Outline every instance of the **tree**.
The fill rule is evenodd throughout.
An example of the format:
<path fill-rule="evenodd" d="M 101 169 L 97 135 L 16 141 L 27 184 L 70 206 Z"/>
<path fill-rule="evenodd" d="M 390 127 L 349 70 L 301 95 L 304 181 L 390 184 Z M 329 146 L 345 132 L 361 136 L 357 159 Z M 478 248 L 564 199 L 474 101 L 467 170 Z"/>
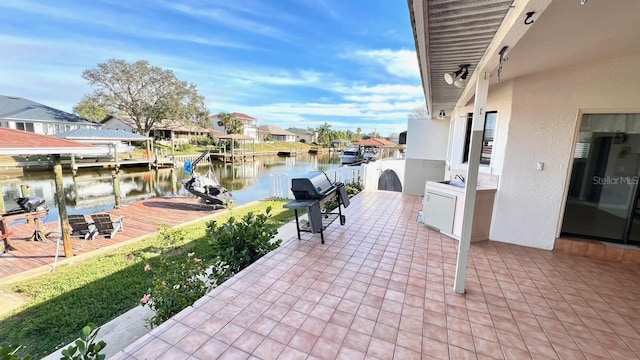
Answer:
<path fill-rule="evenodd" d="M 237 119 L 231 114 L 222 112 L 218 114 L 218 118 L 221 123 L 224 127 L 227 134 L 244 134 L 244 126 L 241 120 Z"/>
<path fill-rule="evenodd" d="M 356 132 L 353 140 L 358 140 L 362 139 L 362 130 L 359 126 L 356 130 Z"/>
<path fill-rule="evenodd" d="M 90 98 L 85 96 L 80 102 L 73 107 L 73 113 L 84 118 L 94 122 L 99 122 L 109 115 L 108 111 L 92 101 Z"/>
<path fill-rule="evenodd" d="M 426 107 L 427 106 L 423 104 L 414 108 L 408 115 L 408 118 L 414 120 L 426 120 L 430 118 L 429 113 Z"/>
<path fill-rule="evenodd" d="M 331 144 L 332 139 L 333 141 L 333 130 L 331 129 L 331 125 L 326 122 L 325 123 L 318 127 L 316 130 L 318 134 L 318 142 L 324 146 L 329 147 Z"/>
<path fill-rule="evenodd" d="M 83 71 L 82 77 L 95 88 L 94 92 L 85 99 L 111 113 L 122 114 L 129 117 L 134 121 L 139 133 L 143 135 L 148 135 L 154 124 L 160 120 L 189 121 L 201 124 L 207 120 L 208 112 L 205 106 L 204 97 L 199 94 L 196 85 L 178 80 L 171 70 L 165 70 L 156 66 L 152 66 L 145 60 L 129 63 L 124 60 L 112 59 L 104 63 L 98 64 L 97 68 Z"/>

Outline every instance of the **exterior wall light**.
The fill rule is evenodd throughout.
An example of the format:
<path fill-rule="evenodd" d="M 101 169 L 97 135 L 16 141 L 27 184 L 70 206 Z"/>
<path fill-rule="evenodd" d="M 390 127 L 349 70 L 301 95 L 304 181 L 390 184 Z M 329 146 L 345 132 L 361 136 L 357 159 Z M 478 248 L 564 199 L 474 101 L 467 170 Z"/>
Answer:
<path fill-rule="evenodd" d="M 465 65 L 460 65 L 458 70 L 452 73 L 445 73 L 444 76 L 445 82 L 450 85 L 453 85 L 459 88 L 464 88 L 466 84 L 465 81 L 469 73 L 468 68 L 471 64 L 463 64 Z"/>

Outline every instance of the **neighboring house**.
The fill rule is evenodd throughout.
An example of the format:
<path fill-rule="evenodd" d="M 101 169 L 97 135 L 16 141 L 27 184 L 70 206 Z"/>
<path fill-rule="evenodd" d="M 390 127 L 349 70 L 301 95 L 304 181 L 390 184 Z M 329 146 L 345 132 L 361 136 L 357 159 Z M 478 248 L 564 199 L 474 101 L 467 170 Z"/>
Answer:
<path fill-rule="evenodd" d="M 179 142 L 187 142 L 192 141 L 195 137 L 210 136 L 211 130 L 205 128 L 195 123 L 191 122 L 175 120 L 163 120 L 155 123 L 152 127 L 149 136 L 157 140 L 173 140 Z M 105 129 L 117 130 L 121 130 L 129 132 L 137 132 L 137 126 L 134 120 L 128 117 L 109 115 L 102 120 L 101 123 Z"/>
<path fill-rule="evenodd" d="M 97 147 L 102 147 L 107 149 L 108 153 L 112 156 L 114 153 L 114 149 L 119 153 L 130 153 L 135 148 L 131 145 L 135 143 L 146 142 L 152 139 L 138 134 L 124 130 L 119 130 L 96 128 L 94 129 L 78 129 L 53 135 L 57 137 L 75 141 L 81 143 L 91 144 Z"/>
<path fill-rule="evenodd" d="M 257 128 L 259 141 L 267 141 L 267 139 L 271 139 L 273 141 L 292 142 L 296 142 L 296 134 L 293 133 L 273 125 L 265 125 Z"/>
<path fill-rule="evenodd" d="M 183 121 L 176 121 L 162 120 L 153 125 L 150 135 L 155 139 L 160 140 L 173 140 L 179 142 L 189 142 L 197 138 L 209 136 L 212 130 L 203 127 L 193 122 Z"/>
<path fill-rule="evenodd" d="M 74 114 L 53 108 L 24 98 L 18 97 L 0 95 L 0 127 L 22 130 L 38 134 L 49 135 L 71 130 L 83 128 L 99 128 L 100 125 L 89 121 Z"/>
<path fill-rule="evenodd" d="M 242 122 L 244 129 L 244 135 L 251 137 L 253 139 L 258 139 L 257 130 L 257 119 L 243 113 L 233 112 L 231 115 Z M 219 131 L 226 134 L 226 130 L 219 118 L 218 115 L 211 115 L 210 117 L 212 125 L 214 130 Z"/>
<path fill-rule="evenodd" d="M 137 133 L 137 127 L 134 121 L 127 117 L 120 117 L 113 115 L 109 115 L 102 120 L 100 122 L 105 129 L 116 130 L 121 130 L 129 132 Z"/>
<path fill-rule="evenodd" d="M 299 128 L 288 128 L 286 130 L 296 135 L 296 140 L 300 142 L 309 143 L 309 144 L 317 141 L 317 133 L 315 134 L 305 129 Z"/>
<path fill-rule="evenodd" d="M 451 11 L 443 8 L 440 0 L 408 0 L 410 15 L 428 111 L 432 118 L 408 121 L 405 192 L 423 194 L 426 180 L 450 179 L 479 169 L 478 185 L 496 188 L 489 234 L 491 240 L 545 249 L 566 245 L 565 236 L 598 239 L 621 244 L 640 245 L 640 214 L 637 210 L 640 169 L 640 53 L 640 0 L 601 1 L 527 0 L 517 2 L 490 0 L 479 6 L 467 1 Z M 455 72 L 468 64 L 468 73 L 463 80 L 464 70 L 445 79 L 444 72 Z M 585 251 L 579 254 L 588 255 L 592 248 L 588 243 L 579 243 Z M 593 255 L 617 257 L 607 249 Z M 480 158 L 469 159 L 469 150 Z M 434 114 L 447 114 L 438 120 Z"/>

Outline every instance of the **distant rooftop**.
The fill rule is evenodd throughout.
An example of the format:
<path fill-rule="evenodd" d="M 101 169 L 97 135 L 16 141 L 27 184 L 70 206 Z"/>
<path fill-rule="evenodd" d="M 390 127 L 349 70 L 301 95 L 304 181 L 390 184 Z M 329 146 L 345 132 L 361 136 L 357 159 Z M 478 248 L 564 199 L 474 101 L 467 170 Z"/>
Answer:
<path fill-rule="evenodd" d="M 53 154 L 68 154 L 72 153 L 81 154 L 95 154 L 104 153 L 103 149 L 74 141 L 65 139 L 18 130 L 5 128 L 0 127 L 0 155 L 29 155 L 44 154 L 48 155 Z"/>
<path fill-rule="evenodd" d="M 266 132 L 272 135 L 289 136 L 295 136 L 296 134 L 286 130 L 284 130 L 276 126 L 272 125 L 265 125 L 258 127 L 258 131 Z"/>
<path fill-rule="evenodd" d="M 151 138 L 134 133 L 122 130 L 103 129 L 99 128 L 93 129 L 83 128 L 56 134 L 53 136 L 73 140 L 102 140 L 125 141 L 145 141 Z"/>
<path fill-rule="evenodd" d="M 237 119 L 251 120 L 255 120 L 257 119 L 246 114 L 237 112 L 234 112 L 229 114 L 233 116 L 233 117 Z M 218 118 L 220 114 L 219 112 L 218 114 L 212 115 L 210 116 L 213 117 Z"/>
<path fill-rule="evenodd" d="M 42 122 L 63 122 L 81 124 L 92 124 L 99 126 L 77 115 L 60 110 L 26 99 L 19 97 L 0 95 L 0 119 L 27 120 Z"/>
<path fill-rule="evenodd" d="M 305 129 L 299 128 L 288 128 L 286 130 L 297 135 L 311 135 L 313 134 L 309 131 Z"/>
<path fill-rule="evenodd" d="M 152 125 L 152 130 L 172 130 L 176 131 L 197 132 L 209 132 L 210 129 L 205 128 L 196 123 L 184 120 L 171 120 L 165 119 L 163 120 L 157 121 Z M 109 115 L 99 122 L 104 125 L 107 122 L 112 119 L 116 119 L 126 124 L 136 130 L 137 125 L 133 119 L 127 116 Z"/>

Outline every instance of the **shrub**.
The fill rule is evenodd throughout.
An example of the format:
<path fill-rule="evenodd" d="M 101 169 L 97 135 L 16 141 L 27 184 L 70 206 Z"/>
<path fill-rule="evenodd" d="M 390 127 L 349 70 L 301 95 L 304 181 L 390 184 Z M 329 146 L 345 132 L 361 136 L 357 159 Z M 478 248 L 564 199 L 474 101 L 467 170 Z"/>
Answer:
<path fill-rule="evenodd" d="M 94 324 L 90 323 L 82 329 L 80 338 L 66 349 L 61 352 L 63 356 L 60 360 L 105 360 L 106 355 L 100 353 L 100 351 L 106 347 L 106 343 L 103 341 L 95 342 L 99 328 L 95 328 Z"/>
<path fill-rule="evenodd" d="M 104 360 L 106 355 L 99 353 L 107 346 L 103 340 L 96 343 L 96 339 L 99 328 L 96 328 L 93 323 L 90 323 L 82 329 L 80 337 L 68 347 L 62 351 L 62 355 L 61 360 Z M 23 357 L 18 355 L 17 354 L 21 347 L 14 348 L 10 346 L 0 346 L 0 360 L 30 360 L 33 358 L 28 355 Z"/>
<path fill-rule="evenodd" d="M 351 182 L 345 183 L 346 190 L 349 198 L 351 198 L 363 190 L 363 186 L 362 182 L 358 179 Z M 338 203 L 337 199 L 333 199 L 335 200 L 328 201 L 323 204 L 323 210 L 326 212 L 330 212 L 338 207 Z"/>
<path fill-rule="evenodd" d="M 267 207 L 265 214 L 256 215 L 252 212 L 247 214 L 238 222 L 233 216 L 225 223 L 220 226 L 213 220 L 207 224 L 207 234 L 210 239 L 214 257 L 214 267 L 212 275 L 219 284 L 248 266 L 269 252 L 275 249 L 281 244 L 282 240 L 272 241 L 277 233 L 277 226 L 270 221 L 271 207 Z"/>
<path fill-rule="evenodd" d="M 196 257 L 194 251 L 184 254 L 185 250 L 176 247 L 184 241 L 184 232 L 179 229 L 170 229 L 165 225 L 161 225 L 160 234 L 164 242 L 164 248 L 158 259 L 153 265 L 149 262 L 145 265 L 144 270 L 150 273 L 152 284 L 148 291 L 140 301 L 143 306 L 148 306 L 156 312 L 154 316 L 147 320 L 150 325 L 155 326 L 164 322 L 205 295 L 213 285 L 208 280 L 206 274 L 207 270 L 200 258 Z"/>
<path fill-rule="evenodd" d="M 194 139 L 193 141 L 195 145 L 200 146 L 210 146 L 214 144 L 214 140 L 210 137 L 205 135 L 204 136 L 200 136 L 194 137 Z"/>
<path fill-rule="evenodd" d="M 33 357 L 27 355 L 23 357 L 17 354 L 21 347 L 19 347 L 15 348 L 11 346 L 0 346 L 0 360 L 31 360 L 32 358 Z"/>
<path fill-rule="evenodd" d="M 183 143 L 179 145 L 178 144 L 177 149 L 181 152 L 192 152 L 194 148 L 193 144 L 189 143 Z"/>

